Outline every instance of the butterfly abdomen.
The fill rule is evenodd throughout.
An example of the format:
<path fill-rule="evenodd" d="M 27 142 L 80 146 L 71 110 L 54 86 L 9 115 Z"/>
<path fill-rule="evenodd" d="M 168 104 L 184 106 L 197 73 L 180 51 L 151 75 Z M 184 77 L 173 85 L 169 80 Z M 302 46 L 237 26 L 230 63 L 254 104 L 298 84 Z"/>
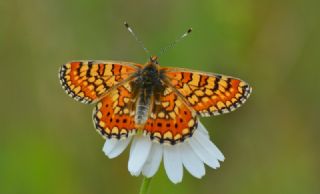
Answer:
<path fill-rule="evenodd" d="M 136 106 L 135 123 L 139 126 L 144 125 L 146 122 L 148 118 L 150 110 L 151 105 L 151 101 L 152 93 L 153 89 L 152 86 L 148 86 L 150 87 L 142 88 L 140 89 L 138 95 Z"/>
<path fill-rule="evenodd" d="M 137 110 L 137 112 L 135 116 L 135 123 L 138 125 L 143 125 L 146 121 L 148 117 L 149 107 L 148 105 L 144 105 L 138 104 L 136 108 Z"/>

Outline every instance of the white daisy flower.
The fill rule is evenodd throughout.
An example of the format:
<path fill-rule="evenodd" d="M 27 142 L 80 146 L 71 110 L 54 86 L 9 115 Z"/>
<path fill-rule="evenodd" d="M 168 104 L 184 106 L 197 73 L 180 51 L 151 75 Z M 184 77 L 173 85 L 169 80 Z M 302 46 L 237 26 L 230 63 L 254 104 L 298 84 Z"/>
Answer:
<path fill-rule="evenodd" d="M 178 183 L 182 181 L 183 175 L 183 166 L 192 175 L 197 178 L 202 178 L 205 174 L 205 168 L 204 164 L 206 164 L 210 167 L 215 169 L 220 167 L 219 161 L 224 161 L 224 157 L 220 150 L 210 141 L 208 133 L 204 126 L 199 122 L 198 127 L 194 132 L 192 137 L 181 143 L 174 145 L 169 145 L 152 142 L 149 137 L 142 134 L 131 136 L 126 139 L 121 140 L 115 139 L 107 139 L 103 148 L 104 153 L 110 158 L 114 158 L 120 155 L 126 148 L 132 139 L 132 141 L 128 165 L 128 169 L 131 174 L 138 177 L 141 173 L 145 177 L 149 178 L 155 175 L 160 166 L 161 160 L 163 160 L 166 173 L 169 179 L 174 183 Z"/>

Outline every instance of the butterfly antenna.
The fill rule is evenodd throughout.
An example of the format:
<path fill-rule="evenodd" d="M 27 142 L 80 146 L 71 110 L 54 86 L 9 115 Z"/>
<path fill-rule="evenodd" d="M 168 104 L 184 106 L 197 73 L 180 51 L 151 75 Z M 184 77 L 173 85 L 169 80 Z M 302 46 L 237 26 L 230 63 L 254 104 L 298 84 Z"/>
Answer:
<path fill-rule="evenodd" d="M 143 48 L 146 53 L 146 54 L 150 55 L 150 54 L 149 50 L 145 47 L 144 43 L 139 39 L 138 38 L 135 33 L 134 33 L 132 29 L 127 22 L 124 22 L 124 24 L 125 26 L 135 39 L 141 46 Z"/>
<path fill-rule="evenodd" d="M 159 57 L 169 49 L 173 48 L 176 44 L 186 37 L 192 32 L 192 28 L 189 28 L 184 34 L 179 37 L 174 41 L 172 43 L 161 49 L 159 56 Z"/>

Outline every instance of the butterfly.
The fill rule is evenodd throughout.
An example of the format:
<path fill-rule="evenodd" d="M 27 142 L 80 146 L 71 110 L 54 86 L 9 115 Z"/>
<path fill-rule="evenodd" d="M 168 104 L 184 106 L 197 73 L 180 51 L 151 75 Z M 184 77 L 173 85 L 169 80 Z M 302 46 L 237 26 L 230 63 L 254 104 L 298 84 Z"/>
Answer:
<path fill-rule="evenodd" d="M 136 63 L 119 61 L 74 61 L 62 65 L 59 71 L 59 76 L 61 84 L 66 93 L 74 99 L 85 104 L 95 104 L 93 115 L 94 126 L 101 135 L 106 138 L 111 138 L 124 139 L 132 135 L 139 133 L 149 136 L 151 140 L 156 142 L 173 145 L 184 141 L 190 137 L 197 128 L 199 116 L 205 117 L 213 115 L 219 115 L 233 111 L 242 105 L 250 95 L 252 88 L 245 82 L 237 78 L 218 74 L 204 72 L 181 68 L 160 67 L 157 56 L 151 56 L 149 61 L 145 65 Z"/>

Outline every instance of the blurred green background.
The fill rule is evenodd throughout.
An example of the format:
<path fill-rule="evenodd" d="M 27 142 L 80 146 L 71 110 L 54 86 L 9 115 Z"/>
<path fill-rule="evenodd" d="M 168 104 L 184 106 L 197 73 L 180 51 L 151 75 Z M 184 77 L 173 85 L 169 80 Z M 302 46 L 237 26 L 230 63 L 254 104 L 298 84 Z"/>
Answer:
<path fill-rule="evenodd" d="M 253 93 L 247 103 L 236 112 L 218 117 L 202 119 L 215 143 L 227 157 L 221 168 L 217 170 L 207 168 L 206 176 L 201 180 L 191 177 L 185 170 L 183 183 L 174 186 L 167 178 L 162 165 L 152 182 L 151 194 L 167 193 L 238 194 L 257 193 L 261 194 L 280 193 L 300 194 L 304 193 L 313 194 L 320 193 L 319 119 L 320 71 L 319 57 L 320 51 L 320 23 L 319 0 L 288 1 L 266 0 L 259 1 L 247 0 L 242 1 L 230 0 L 195 1 L 143 0 L 138 1 L 74 0 L 67 1 L 61 0 L 0 0 L 0 52 L 1 68 L 0 85 L 1 93 L 0 124 L 0 194 L 34 194 L 49 193 L 70 194 L 107 193 L 118 194 L 138 192 L 142 177 L 132 177 L 127 170 L 128 150 L 118 158 L 110 160 L 102 153 L 103 139 L 95 132 L 91 119 L 92 106 L 79 103 L 68 97 L 61 88 L 57 75 L 59 66 L 71 60 L 82 59 L 107 59 L 133 61 L 143 63 L 148 60 L 143 51 L 123 26 L 123 21 L 128 21 L 149 49 L 155 53 L 162 47 L 171 42 L 188 28 L 193 27 L 193 32 L 189 37 L 167 52 L 160 60 L 161 65 L 191 68 L 206 71 L 215 72 L 242 78 L 253 86 Z"/>

